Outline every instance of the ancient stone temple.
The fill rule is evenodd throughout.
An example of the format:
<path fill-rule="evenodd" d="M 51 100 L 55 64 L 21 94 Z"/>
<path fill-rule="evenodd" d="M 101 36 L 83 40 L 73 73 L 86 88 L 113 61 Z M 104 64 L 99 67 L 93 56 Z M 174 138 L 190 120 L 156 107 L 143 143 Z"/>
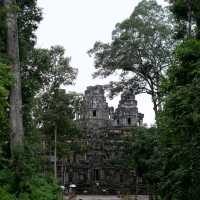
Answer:
<path fill-rule="evenodd" d="M 137 103 L 135 99 L 135 94 L 130 92 L 125 92 L 121 95 L 121 99 L 119 103 L 118 108 L 114 111 L 114 107 L 108 107 L 108 104 L 105 97 L 103 88 L 100 84 L 96 86 L 89 86 L 85 92 L 84 100 L 78 119 L 80 122 L 87 121 L 87 125 L 93 127 L 95 124 L 95 126 L 100 128 L 109 126 L 109 129 L 112 129 L 114 127 L 129 127 L 141 126 L 142 124 L 144 115 L 138 112 Z"/>
<path fill-rule="evenodd" d="M 140 191 L 144 193 L 144 188 L 142 188 L 142 180 L 137 178 L 134 169 L 129 169 L 125 166 L 123 166 L 123 161 L 122 154 L 124 146 L 122 138 L 129 133 L 132 128 L 138 126 L 142 126 L 144 115 L 138 112 L 137 103 L 135 99 L 135 94 L 132 92 L 126 92 L 121 95 L 121 99 L 116 110 L 112 107 L 109 107 L 104 94 L 104 90 L 101 85 L 87 87 L 85 93 L 83 102 L 80 111 L 76 116 L 76 122 L 81 129 L 82 137 L 80 141 L 81 145 L 85 145 L 85 149 L 82 153 L 74 155 L 72 159 L 67 161 L 65 168 L 65 173 L 60 175 L 66 186 L 72 183 L 77 185 L 77 191 L 81 193 L 116 193 L 117 191 L 124 192 L 135 192 L 136 188 L 135 187 L 137 181 L 137 186 L 141 184 Z"/>

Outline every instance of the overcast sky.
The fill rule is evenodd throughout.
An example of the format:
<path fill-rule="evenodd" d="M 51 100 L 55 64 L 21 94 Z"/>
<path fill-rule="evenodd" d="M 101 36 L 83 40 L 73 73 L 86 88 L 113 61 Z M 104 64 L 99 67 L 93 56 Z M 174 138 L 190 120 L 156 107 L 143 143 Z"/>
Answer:
<path fill-rule="evenodd" d="M 110 42 L 112 30 L 114 29 L 116 23 L 120 22 L 130 16 L 136 6 L 140 0 L 38 0 L 38 4 L 43 10 L 43 20 L 41 23 L 37 32 L 37 47 L 44 48 L 49 48 L 54 45 L 62 45 L 66 50 L 66 55 L 71 57 L 71 66 L 78 68 L 79 74 L 75 86 L 66 88 L 67 91 L 75 91 L 83 93 L 87 86 L 106 83 L 109 81 L 92 79 L 92 74 L 94 71 L 93 62 L 94 60 L 87 55 L 87 51 L 92 48 L 95 41 Z M 144 122 L 150 124 L 154 123 L 154 117 L 151 100 L 148 95 L 140 95 L 137 96 L 139 111 L 144 113 Z M 113 105 L 116 107 L 119 98 L 115 99 L 116 100 L 109 101 L 109 105 Z M 158 3 L 163 3 L 163 0 L 159 0 Z"/>

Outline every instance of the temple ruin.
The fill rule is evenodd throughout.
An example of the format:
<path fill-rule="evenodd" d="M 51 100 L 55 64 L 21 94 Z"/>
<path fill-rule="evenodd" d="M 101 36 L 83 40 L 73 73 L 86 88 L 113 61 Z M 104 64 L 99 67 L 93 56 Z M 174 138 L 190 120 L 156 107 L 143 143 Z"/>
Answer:
<path fill-rule="evenodd" d="M 135 99 L 135 94 L 132 92 L 125 92 L 121 94 L 121 99 L 117 108 L 109 107 L 105 97 L 103 86 L 98 85 L 96 86 L 89 86 L 85 92 L 83 102 L 79 113 L 76 114 L 76 122 L 80 128 L 82 136 L 79 142 L 85 147 L 84 153 L 76 154 L 72 158 L 67 160 L 63 169 L 57 170 L 61 172 L 59 175 L 64 185 L 76 184 L 78 193 L 94 193 L 96 194 L 103 193 L 107 194 L 121 192 L 125 192 L 136 193 L 144 193 L 145 190 L 143 182 L 141 177 L 137 177 L 134 169 L 130 169 L 123 165 L 122 154 L 124 146 L 122 138 L 129 134 L 134 127 L 143 125 L 143 119 L 144 115 L 138 112 L 137 103 Z"/>

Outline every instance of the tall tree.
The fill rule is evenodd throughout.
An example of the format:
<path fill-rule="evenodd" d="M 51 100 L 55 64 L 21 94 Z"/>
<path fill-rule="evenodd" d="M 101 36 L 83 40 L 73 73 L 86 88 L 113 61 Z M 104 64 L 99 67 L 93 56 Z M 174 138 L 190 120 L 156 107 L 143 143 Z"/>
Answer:
<path fill-rule="evenodd" d="M 199 0 L 170 0 L 171 9 L 175 16 L 177 21 L 177 26 L 176 37 L 184 39 L 181 45 L 177 46 L 175 53 L 175 62 L 169 69 L 167 73 L 167 77 L 163 83 L 163 86 L 165 94 L 164 108 L 159 118 L 159 121 L 162 135 L 161 140 L 163 148 L 163 158 L 164 164 L 163 168 L 164 176 L 162 179 L 162 196 L 168 200 L 175 199 L 179 200 L 194 199 L 199 199 L 199 189 L 200 185 L 199 180 L 200 163 L 199 150 L 200 146 L 199 127 L 199 98 L 200 94 L 199 85 L 200 72 L 199 68 L 200 58 L 200 8 Z"/>
<path fill-rule="evenodd" d="M 67 155 L 70 148 L 66 142 L 70 139 L 75 138 L 79 135 L 78 129 L 73 121 L 75 114 L 77 103 L 81 97 L 81 96 L 75 93 L 71 93 L 67 94 L 64 89 L 58 89 L 51 93 L 47 92 L 37 99 L 37 103 L 35 109 L 34 115 L 40 129 L 42 135 L 45 139 L 46 145 L 46 149 L 48 153 L 54 152 L 54 175 L 57 179 L 57 160 L 60 159 L 60 160 Z"/>
<path fill-rule="evenodd" d="M 37 4 L 37 0 L 30 0 L 26 1 L 16 0 L 18 8 L 18 19 L 19 41 L 20 58 L 21 66 L 22 90 L 23 112 L 23 119 L 24 123 L 25 135 L 30 134 L 34 128 L 32 123 L 31 116 L 31 111 L 33 104 L 33 100 L 35 95 L 38 91 L 40 86 L 41 86 L 40 75 L 45 73 L 48 68 L 47 60 L 44 54 L 40 55 L 44 57 L 39 64 L 38 60 L 34 63 L 37 58 L 35 58 L 36 52 L 35 48 L 36 38 L 35 31 L 37 30 L 39 23 L 42 19 L 42 14 L 40 9 Z"/>
<path fill-rule="evenodd" d="M 14 83 L 11 89 L 10 96 L 10 117 L 11 139 L 11 146 L 12 150 L 14 150 L 16 146 L 22 146 L 23 144 L 24 131 L 23 127 L 22 106 L 21 82 L 20 64 L 19 53 L 19 45 L 18 32 L 17 15 L 16 8 L 16 4 L 15 0 L 5 0 L 5 5 L 7 9 L 7 53 L 11 60 L 12 66 L 12 71 L 14 78 Z"/>
<path fill-rule="evenodd" d="M 14 78 L 14 86 L 18 88 L 12 91 L 14 95 L 18 95 L 16 100 L 19 100 L 21 106 L 21 95 L 17 92 L 21 92 L 20 85 L 20 77 L 22 80 L 23 112 L 24 116 L 30 115 L 31 108 L 27 111 L 28 104 L 32 108 L 31 104 L 37 92 L 41 90 L 42 84 L 47 85 L 52 83 L 53 74 L 50 78 L 52 64 L 51 55 L 48 50 L 47 56 L 39 55 L 44 60 L 36 60 L 39 58 L 34 55 L 40 52 L 34 49 L 36 39 L 35 32 L 38 26 L 38 23 L 41 19 L 41 11 L 37 6 L 37 0 L 10 0 L 4 1 L 0 1 L 0 83 L 0 125 L 4 124 L 2 119 L 7 117 L 7 111 L 8 104 L 6 99 L 9 93 L 10 85 L 12 77 L 9 72 L 10 71 L 8 66 L 11 65 Z M 40 177 L 40 168 L 36 158 L 39 154 L 35 145 L 34 147 L 26 145 L 23 146 L 25 150 L 22 152 L 17 152 L 12 160 L 8 159 L 9 150 L 7 149 L 8 143 L 7 138 L 2 141 L 2 133 L 7 134 L 7 132 L 0 126 L 1 142 L 4 144 L 5 148 L 0 150 L 0 188 L 1 198 L 28 199 L 49 199 L 53 200 L 57 199 L 58 188 L 56 184 L 52 184 L 52 179 L 48 178 Z M 72 78 L 68 72 L 73 70 L 72 74 L 76 74 L 72 68 L 65 61 L 70 60 L 64 58 L 62 63 L 58 62 L 57 68 L 64 70 L 52 70 L 55 72 L 60 72 L 54 75 L 64 84 L 61 73 L 69 75 L 68 84 Z M 21 139 L 17 140 L 18 144 L 13 145 L 17 141 L 12 141 L 12 149 L 23 144 L 23 137 L 22 132 L 17 131 L 18 135 Z M 33 121 L 33 118 L 25 119 L 25 125 Z M 26 131 L 26 133 L 35 133 L 36 127 L 35 129 Z M 14 112 L 15 116 L 20 116 L 17 114 L 22 114 L 20 106 L 20 112 L 19 113 Z M 17 121 L 14 125 L 22 127 Z M 16 106 L 19 106 L 18 102 L 14 102 Z M 11 193 L 13 195 L 7 195 L 7 193 Z M 35 144 L 33 140 L 31 144 Z M 31 139 L 36 139 L 32 137 Z"/>
<path fill-rule="evenodd" d="M 53 46 L 50 50 L 46 49 L 35 49 L 31 63 L 34 68 L 30 73 L 26 73 L 24 77 L 25 80 L 30 83 L 33 87 L 31 91 L 26 90 L 30 87 L 29 83 L 25 89 L 25 91 L 29 93 L 25 95 L 32 97 L 33 98 L 36 93 L 38 97 L 36 99 L 35 110 L 37 110 L 35 118 L 39 120 L 39 126 L 41 125 L 42 134 L 46 137 L 47 141 L 45 142 L 50 143 L 50 147 L 54 146 L 54 173 L 55 179 L 57 176 L 57 147 L 60 145 L 57 145 L 57 140 L 58 142 L 62 134 L 68 132 L 70 128 L 74 113 L 72 113 L 72 101 L 76 95 L 66 95 L 64 90 L 60 90 L 60 86 L 73 84 L 77 74 L 77 69 L 71 67 L 69 63 L 70 59 L 64 56 L 65 51 L 63 47 L 59 46 Z M 35 77 L 33 82 L 29 82 L 28 80 L 31 75 L 34 75 Z M 68 99 L 71 97 L 71 100 Z M 51 142 L 54 141 L 54 144 Z"/>
<path fill-rule="evenodd" d="M 172 38 L 172 30 L 171 17 L 167 9 L 165 9 L 160 6 L 153 0 L 148 1 L 144 0 L 139 3 L 130 17 L 121 23 L 118 23 L 113 33 L 113 41 L 109 44 L 105 44 L 100 42 L 96 42 L 93 48 L 89 52 L 90 55 L 94 55 L 95 59 L 95 68 L 98 70 L 94 73 L 94 77 L 100 76 L 102 77 L 106 77 L 116 72 L 120 72 L 120 80 L 117 82 L 111 82 L 109 86 L 112 95 L 113 94 L 121 92 L 122 90 L 131 89 L 137 94 L 144 93 L 151 95 L 154 109 L 156 116 L 161 106 L 161 102 L 160 83 L 165 71 L 171 60 L 171 54 L 173 47 L 174 40 Z"/>
<path fill-rule="evenodd" d="M 174 199 L 180 200 L 193 199 L 198 199 L 200 194 L 199 192 L 200 182 L 199 183 L 200 175 L 200 158 L 199 154 L 200 144 L 200 109 L 199 105 L 200 91 L 200 85 L 199 81 L 200 77 L 200 70 L 199 66 L 200 60 L 200 42 L 196 40 L 187 40 L 177 47 L 176 54 L 176 63 L 169 68 L 167 78 L 163 84 L 166 94 L 164 108 L 159 120 L 162 135 L 161 140 L 163 148 L 163 153 L 164 165 L 163 169 L 164 174 L 162 187 L 162 196 L 169 200 Z"/>

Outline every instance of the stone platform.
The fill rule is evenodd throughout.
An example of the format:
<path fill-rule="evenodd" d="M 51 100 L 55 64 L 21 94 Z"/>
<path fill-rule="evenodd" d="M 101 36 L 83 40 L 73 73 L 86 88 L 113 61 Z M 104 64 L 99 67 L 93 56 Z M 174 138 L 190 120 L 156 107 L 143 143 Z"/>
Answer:
<path fill-rule="evenodd" d="M 149 200 L 149 197 L 146 195 L 137 195 L 137 199 L 135 195 L 124 196 L 120 197 L 116 195 L 76 195 L 76 197 L 71 199 L 70 200 Z M 67 197 L 65 197 L 65 200 L 68 200 L 70 199 Z"/>

